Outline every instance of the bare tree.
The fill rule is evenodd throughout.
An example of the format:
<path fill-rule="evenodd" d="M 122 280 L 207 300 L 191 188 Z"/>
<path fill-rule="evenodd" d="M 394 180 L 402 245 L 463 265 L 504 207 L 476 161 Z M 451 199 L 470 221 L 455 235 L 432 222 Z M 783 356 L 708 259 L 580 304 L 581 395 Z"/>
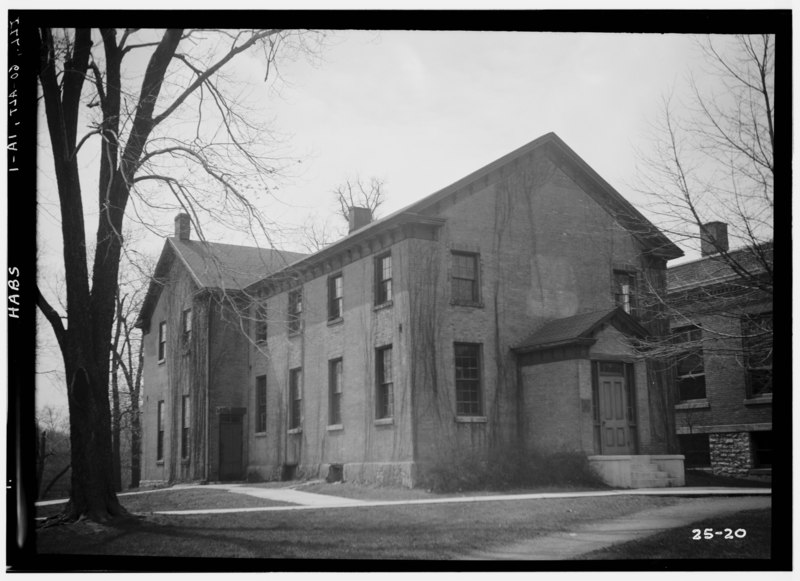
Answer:
<path fill-rule="evenodd" d="M 768 293 L 772 293 L 772 259 L 768 244 L 773 238 L 775 165 L 774 84 L 775 40 L 771 34 L 720 39 L 710 37 L 697 43 L 705 65 L 704 76 L 691 76 L 688 83 L 691 99 L 689 103 L 677 103 L 673 96 L 665 97 L 660 117 L 653 127 L 650 150 L 640 152 L 642 184 L 639 189 L 650 196 L 650 210 L 656 215 L 659 228 L 695 249 L 703 239 L 712 245 L 720 260 L 738 276 L 742 283 Z M 728 233 L 733 247 L 748 248 L 748 252 L 735 254 L 716 240 L 705 225 L 716 221 L 728 224 Z M 719 82 L 717 90 L 710 88 L 704 80 L 712 77 Z"/>
<path fill-rule="evenodd" d="M 373 217 L 377 215 L 378 209 L 384 204 L 385 200 L 384 181 L 374 177 L 370 178 L 368 182 L 363 181 L 359 176 L 354 179 L 346 179 L 344 183 L 335 188 L 333 192 L 339 207 L 339 213 L 344 219 L 346 223 L 349 219 L 349 209 L 352 207 L 361 207 L 369 209 Z"/>
<path fill-rule="evenodd" d="M 201 216 L 212 214 L 218 223 L 243 225 L 269 240 L 264 218 L 252 201 L 260 195 L 269 195 L 271 179 L 281 170 L 281 162 L 264 147 L 273 137 L 239 109 L 238 91 L 224 75 L 227 65 L 246 52 L 257 53 L 267 74 L 273 69 L 282 50 L 306 51 L 308 33 L 277 30 L 230 30 L 39 29 L 36 40 L 40 63 L 38 76 L 58 193 L 67 305 L 63 315 L 38 288 L 37 304 L 53 329 L 64 363 L 69 403 L 73 485 L 64 518 L 73 519 L 83 516 L 100 521 L 125 514 L 115 495 L 109 398 L 110 354 L 118 296 L 118 278 L 126 221 L 145 221 L 148 213 L 168 205 L 160 193 L 167 192 L 173 197 L 170 207 L 179 207 L 191 215 L 196 230 L 202 239 Z M 85 199 L 82 186 L 86 181 L 78 155 L 91 143 L 98 147 L 99 177 L 97 192 Z M 87 215 L 98 215 L 93 255 L 87 252 Z M 146 63 L 137 77 L 137 63 Z"/>
<path fill-rule="evenodd" d="M 641 344 L 648 357 L 670 361 L 675 374 L 685 370 L 684 381 L 691 383 L 692 375 L 685 363 L 700 353 L 728 357 L 748 369 L 759 368 L 753 357 L 761 359 L 761 368 L 771 364 L 772 338 L 772 317 L 755 317 L 756 311 L 771 311 L 773 290 L 773 239 L 775 162 L 774 82 L 775 36 L 766 34 L 729 37 L 706 37 L 696 43 L 703 69 L 687 79 L 689 102 L 681 102 L 673 93 L 664 98 L 661 113 L 652 130 L 650 148 L 639 152 L 642 183 L 637 189 L 648 195 L 655 223 L 673 239 L 707 256 L 704 262 L 670 269 L 668 291 L 659 293 L 657 285 L 645 280 L 646 307 L 671 320 L 674 333 Z M 694 330 L 691 341 L 685 339 Z"/>

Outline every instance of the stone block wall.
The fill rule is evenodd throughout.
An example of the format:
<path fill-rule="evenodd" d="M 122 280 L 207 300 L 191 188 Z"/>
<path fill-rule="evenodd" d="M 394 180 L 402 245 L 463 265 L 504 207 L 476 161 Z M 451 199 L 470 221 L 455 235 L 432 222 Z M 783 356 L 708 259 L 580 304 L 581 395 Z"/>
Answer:
<path fill-rule="evenodd" d="M 709 443 L 712 471 L 716 474 L 727 476 L 740 477 L 747 476 L 752 465 L 750 436 L 748 432 L 729 432 L 725 433 L 709 433 Z"/>

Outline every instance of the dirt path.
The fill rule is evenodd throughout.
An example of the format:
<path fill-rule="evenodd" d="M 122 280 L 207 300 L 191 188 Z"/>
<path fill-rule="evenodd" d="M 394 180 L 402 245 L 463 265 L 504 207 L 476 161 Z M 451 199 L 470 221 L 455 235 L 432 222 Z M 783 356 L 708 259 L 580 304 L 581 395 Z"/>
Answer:
<path fill-rule="evenodd" d="M 684 526 L 710 518 L 746 510 L 766 508 L 771 507 L 771 498 L 766 496 L 740 496 L 735 497 L 701 498 L 691 500 L 672 506 L 644 511 L 611 520 L 592 523 L 580 527 L 575 530 L 535 538 L 508 546 L 489 549 L 464 556 L 464 560 L 565 560 L 616 544 L 642 538 L 664 530 Z"/>

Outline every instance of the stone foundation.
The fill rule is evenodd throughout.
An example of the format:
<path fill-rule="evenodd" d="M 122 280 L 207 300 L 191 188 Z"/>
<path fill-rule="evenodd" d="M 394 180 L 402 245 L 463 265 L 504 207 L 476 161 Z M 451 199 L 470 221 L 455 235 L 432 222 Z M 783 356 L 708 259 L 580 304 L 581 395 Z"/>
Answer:
<path fill-rule="evenodd" d="M 748 432 L 726 432 L 724 433 L 709 433 L 709 441 L 710 457 L 713 474 L 736 477 L 747 477 L 752 466 L 750 437 Z"/>

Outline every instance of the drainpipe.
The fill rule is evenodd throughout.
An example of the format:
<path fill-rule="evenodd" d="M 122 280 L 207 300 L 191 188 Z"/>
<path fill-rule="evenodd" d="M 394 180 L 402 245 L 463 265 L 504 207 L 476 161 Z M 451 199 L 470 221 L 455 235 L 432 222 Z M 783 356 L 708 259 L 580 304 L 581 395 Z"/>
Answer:
<path fill-rule="evenodd" d="M 211 314 L 212 300 L 212 294 L 209 292 L 207 315 L 207 332 L 206 355 L 206 378 L 205 401 L 206 416 L 205 425 L 205 451 L 204 474 L 204 483 L 209 483 L 209 451 L 210 429 L 210 422 L 211 412 L 209 407 L 210 401 L 209 393 L 210 389 L 210 377 L 211 367 L 210 363 L 211 329 L 212 318 Z"/>

